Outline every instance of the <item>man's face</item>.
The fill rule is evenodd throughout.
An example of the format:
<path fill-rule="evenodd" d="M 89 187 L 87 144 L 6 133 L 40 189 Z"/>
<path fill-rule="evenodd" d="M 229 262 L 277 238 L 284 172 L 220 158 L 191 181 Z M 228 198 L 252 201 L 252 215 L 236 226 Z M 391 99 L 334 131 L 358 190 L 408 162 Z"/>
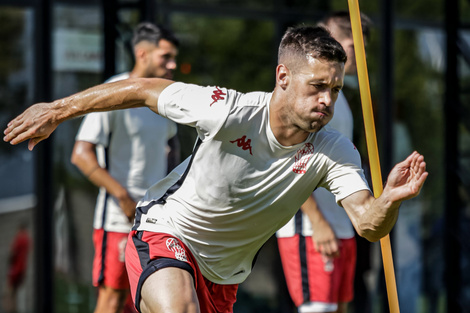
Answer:
<path fill-rule="evenodd" d="M 347 61 L 345 65 L 345 75 L 355 75 L 357 71 L 356 61 L 354 47 L 354 43 L 352 33 L 344 30 L 339 27 L 334 23 L 330 23 L 328 27 L 331 33 L 333 38 L 339 42 L 345 51 L 347 56 Z"/>
<path fill-rule="evenodd" d="M 344 75 L 344 63 L 328 61 L 307 56 L 307 65 L 302 67 L 296 72 L 290 72 L 290 80 L 286 89 L 288 100 L 288 106 L 286 111 L 289 121 L 302 130 L 309 133 L 318 131 L 332 119 L 334 111 L 334 104 L 343 85 Z"/>
<path fill-rule="evenodd" d="M 173 72 L 176 68 L 176 57 L 178 53 L 177 47 L 169 41 L 162 39 L 159 42 L 158 48 L 156 45 L 150 44 L 147 51 L 146 66 L 146 77 L 156 77 L 160 78 L 173 79 Z"/>

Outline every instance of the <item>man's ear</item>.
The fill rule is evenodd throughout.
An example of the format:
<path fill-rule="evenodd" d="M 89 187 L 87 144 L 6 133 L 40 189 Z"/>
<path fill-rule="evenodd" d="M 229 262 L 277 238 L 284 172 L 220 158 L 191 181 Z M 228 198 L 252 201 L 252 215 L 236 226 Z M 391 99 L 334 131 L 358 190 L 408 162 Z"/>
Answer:
<path fill-rule="evenodd" d="M 283 64 L 279 64 L 276 68 L 276 84 L 281 87 L 281 88 L 286 89 L 290 82 L 290 77 L 291 73 L 289 69 Z"/>
<path fill-rule="evenodd" d="M 142 47 L 136 47 L 134 51 L 135 57 L 137 61 L 137 59 L 141 60 L 145 60 L 145 59 L 147 55 L 147 50 Z"/>

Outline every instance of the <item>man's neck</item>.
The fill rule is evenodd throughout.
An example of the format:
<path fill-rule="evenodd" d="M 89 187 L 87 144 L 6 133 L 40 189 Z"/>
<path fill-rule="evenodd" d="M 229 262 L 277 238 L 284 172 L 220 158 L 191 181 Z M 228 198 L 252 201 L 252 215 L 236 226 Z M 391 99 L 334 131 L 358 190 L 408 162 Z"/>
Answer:
<path fill-rule="evenodd" d="M 283 101 L 276 93 L 276 91 L 274 91 L 268 108 L 269 112 L 269 118 L 270 126 L 275 138 L 281 145 L 286 146 L 292 146 L 303 142 L 308 138 L 309 133 L 304 131 L 297 127 L 293 124 L 288 119 L 286 114 L 284 114 Z"/>

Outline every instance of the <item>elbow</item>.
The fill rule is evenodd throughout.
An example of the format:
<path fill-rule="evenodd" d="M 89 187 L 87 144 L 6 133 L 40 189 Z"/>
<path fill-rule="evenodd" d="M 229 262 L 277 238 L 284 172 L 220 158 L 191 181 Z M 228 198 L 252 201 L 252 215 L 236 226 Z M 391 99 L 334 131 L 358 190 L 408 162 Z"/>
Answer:
<path fill-rule="evenodd" d="M 70 161 L 72 164 L 78 167 L 81 162 L 79 161 L 81 161 L 81 157 L 74 151 L 71 156 Z"/>
<path fill-rule="evenodd" d="M 87 161 L 86 157 L 82 154 L 74 150 L 72 153 L 70 160 L 70 162 L 83 172 L 84 167 L 87 162 Z"/>
<path fill-rule="evenodd" d="M 364 233 L 359 233 L 360 236 L 366 239 L 370 242 L 376 242 L 378 241 L 383 237 L 379 236 L 375 235 L 377 234 L 366 232 L 362 232 Z"/>

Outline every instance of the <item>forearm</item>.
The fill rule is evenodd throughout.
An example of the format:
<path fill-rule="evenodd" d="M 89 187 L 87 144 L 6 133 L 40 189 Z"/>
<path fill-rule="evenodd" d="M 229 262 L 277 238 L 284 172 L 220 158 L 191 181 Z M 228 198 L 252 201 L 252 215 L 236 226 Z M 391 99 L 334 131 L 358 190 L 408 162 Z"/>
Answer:
<path fill-rule="evenodd" d="M 367 191 L 360 191 L 345 199 L 342 203 L 348 214 L 358 234 L 370 241 L 374 242 L 389 234 L 395 223 L 398 217 L 399 207 L 401 202 L 391 201 L 386 193 L 383 193 L 380 197 L 376 199 Z"/>
<path fill-rule="evenodd" d="M 75 142 L 71 157 L 71 163 L 75 165 L 92 183 L 99 187 L 104 187 L 107 191 L 110 194 L 121 201 L 123 199 L 129 198 L 126 188 L 121 185 L 107 170 L 99 165 L 95 150 L 97 146 L 93 143 L 79 140 Z"/>
<path fill-rule="evenodd" d="M 47 139 L 60 123 L 77 116 L 96 111 L 105 111 L 130 108 L 135 107 L 146 106 L 158 114 L 158 100 L 159 96 L 164 89 L 174 82 L 169 80 L 156 78 L 140 78 L 138 79 L 129 79 L 107 84 L 99 85 L 65 98 L 48 103 L 39 103 L 30 107 L 21 114 L 8 123 L 7 127 L 4 132 L 4 141 L 17 144 L 29 139 L 28 149 L 32 150 L 36 144 L 45 139 Z"/>
<path fill-rule="evenodd" d="M 102 187 L 106 189 L 107 193 L 108 193 L 120 201 L 130 197 L 126 188 L 119 183 L 114 177 L 112 177 L 106 169 L 99 167 L 92 171 L 87 177 L 89 180 L 91 182 L 98 187 Z"/>
<path fill-rule="evenodd" d="M 113 177 L 109 173 L 106 169 L 99 167 L 90 174 L 88 178 L 91 182 L 97 186 L 105 188 L 108 194 L 112 195 L 117 200 L 122 211 L 126 215 L 130 222 L 132 222 L 135 216 L 136 204 L 137 204 L 128 192 L 128 190 L 122 185 Z"/>
<path fill-rule="evenodd" d="M 145 79 L 131 79 L 99 85 L 88 89 L 65 98 L 54 101 L 50 105 L 51 112 L 55 119 L 57 124 L 74 117 L 97 111 L 106 111 L 123 109 L 146 106 L 158 113 L 157 105 L 158 97 L 162 90 L 171 83 L 171 81 L 160 79 Z"/>
<path fill-rule="evenodd" d="M 306 201 L 301 207 L 302 212 L 309 218 L 310 222 L 314 225 L 320 222 L 325 221 L 325 219 L 323 215 L 319 209 L 315 199 L 311 194 L 308 199 Z"/>

